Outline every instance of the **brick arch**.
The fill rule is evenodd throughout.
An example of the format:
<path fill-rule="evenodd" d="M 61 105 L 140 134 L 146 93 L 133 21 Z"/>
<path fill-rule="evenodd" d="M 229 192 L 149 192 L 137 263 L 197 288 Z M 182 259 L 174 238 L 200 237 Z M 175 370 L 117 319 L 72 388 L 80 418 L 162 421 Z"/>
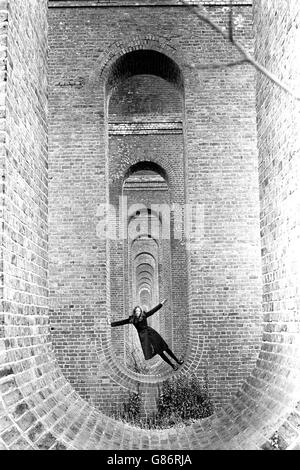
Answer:
<path fill-rule="evenodd" d="M 106 81 L 106 92 L 107 96 L 111 96 L 113 90 L 117 89 L 119 85 L 127 79 L 137 75 L 147 75 L 160 77 L 171 84 L 183 94 L 183 80 L 181 72 L 179 68 L 175 62 L 163 53 L 150 49 L 139 49 L 137 50 L 128 52 L 124 54 L 113 63 Z"/>
<path fill-rule="evenodd" d="M 142 282 L 143 281 L 148 282 L 149 280 L 150 284 L 149 285 L 151 286 L 153 279 L 153 274 L 149 271 L 142 271 L 144 270 L 137 272 L 137 282 L 139 286 Z"/>
<path fill-rule="evenodd" d="M 145 240 L 153 240 L 156 244 L 158 247 L 158 241 L 154 236 L 150 236 L 150 238 L 147 233 L 143 233 L 138 235 L 133 239 L 131 243 L 131 246 L 135 243 L 137 242 L 144 237 Z"/>
<path fill-rule="evenodd" d="M 153 261 L 155 260 L 153 255 L 149 252 L 143 251 L 139 253 L 135 256 L 134 260 L 135 259 L 138 257 L 143 256 L 147 255 L 145 256 L 149 257 L 148 256 L 152 257 Z"/>
<path fill-rule="evenodd" d="M 122 56 L 133 51 L 146 50 L 152 50 L 163 54 L 176 63 L 181 71 L 184 83 L 183 66 L 183 54 L 166 38 L 162 36 L 152 35 L 146 35 L 144 36 L 136 36 L 132 37 L 126 41 L 117 41 L 107 48 L 107 52 L 96 63 L 94 74 L 94 79 L 101 81 L 102 85 L 106 85 L 112 65 Z"/>
<path fill-rule="evenodd" d="M 137 282 L 139 285 L 143 282 L 141 281 L 149 282 L 150 284 L 149 284 L 151 287 L 151 282 L 152 282 L 153 278 L 152 274 L 148 271 L 141 271 L 139 272 L 138 273 Z"/>
<path fill-rule="evenodd" d="M 141 293 L 145 291 L 145 293 L 146 291 L 148 295 L 150 292 L 150 291 L 147 285 L 146 286 L 141 288 Z"/>
<path fill-rule="evenodd" d="M 147 284 L 140 286 L 140 296 L 144 298 L 150 298 L 151 296 L 151 292 Z M 142 308 L 143 310 L 147 310 L 148 308 L 142 301 Z M 147 305 L 149 305 L 148 303 Z"/>
<path fill-rule="evenodd" d="M 126 175 L 130 168 L 136 165 L 147 164 L 153 164 L 163 169 L 164 173 L 166 176 L 169 186 L 171 194 L 174 194 L 176 188 L 175 187 L 176 176 L 175 169 L 170 162 L 162 161 L 162 158 L 157 154 L 153 153 L 151 159 L 147 158 L 140 157 L 132 158 L 129 166 L 125 164 L 122 170 L 122 175 Z"/>
<path fill-rule="evenodd" d="M 155 162 L 144 160 L 139 160 L 136 162 L 131 164 L 124 173 L 123 182 L 133 174 L 139 171 L 148 170 L 149 170 L 153 171 L 157 173 L 168 183 L 168 175 L 164 167 L 165 166 L 160 165 Z"/>
<path fill-rule="evenodd" d="M 139 291 L 143 288 L 145 289 L 147 286 L 149 294 L 151 291 L 151 280 L 147 278 L 141 278 L 137 285 Z"/>
<path fill-rule="evenodd" d="M 151 284 L 152 278 L 152 276 L 150 272 L 148 271 L 142 271 L 138 273 L 138 281 L 139 285 L 142 281 L 149 281 Z"/>
<path fill-rule="evenodd" d="M 140 155 L 130 156 L 130 163 L 124 162 L 122 166 L 119 167 L 117 172 L 118 176 L 114 182 L 114 193 L 122 194 L 124 180 L 130 175 L 132 167 L 137 167 L 145 165 L 152 165 L 158 167 L 159 169 L 158 173 L 165 179 L 168 184 L 170 197 L 176 202 L 176 197 L 178 193 L 176 185 L 176 169 L 171 162 L 164 161 L 158 152 L 155 154 L 151 155 L 151 158 L 142 156 Z M 115 62 L 126 54 L 135 50 L 151 50 L 158 51 L 164 55 L 164 50 L 156 44 L 151 43 L 148 41 L 145 43 L 139 43 L 136 47 L 129 47 L 129 49 L 122 47 L 120 51 L 118 48 L 118 53 L 113 56 L 101 74 L 102 83 L 105 87 L 109 78 L 109 74 Z M 160 383 L 160 379 L 157 375 L 149 376 L 149 382 Z M 122 383 L 125 386 L 136 386 L 136 383 L 129 380 L 127 384 L 125 379 Z M 165 54 L 168 57 L 176 63 L 178 62 L 173 58 L 174 54 Z M 118 374 L 124 376 L 126 373 L 126 369 L 122 368 L 122 374 Z M 190 358 L 192 361 L 194 352 L 192 352 Z M 106 109 L 106 120 L 108 115 L 108 109 Z M 106 156 L 108 162 L 108 153 Z M 113 378 L 117 381 L 120 379 Z M 140 234 L 138 238 L 142 237 Z M 117 366 L 115 363 L 113 367 Z"/>
<path fill-rule="evenodd" d="M 132 266 L 134 270 L 134 276 L 136 288 L 140 291 L 141 284 L 147 283 L 153 294 L 153 283 L 155 279 L 157 272 L 157 261 L 155 257 L 155 252 L 158 251 L 158 245 L 155 239 L 151 238 L 146 241 L 152 241 L 151 246 L 147 245 L 147 253 L 145 250 L 145 246 L 142 247 L 142 252 L 134 250 L 132 254 L 133 254 L 133 262 Z M 140 237 L 136 239 L 135 238 L 134 242 L 138 241 Z M 131 249 L 134 247 L 134 243 L 131 244 Z M 139 250 L 138 245 L 135 249 Z"/>
<path fill-rule="evenodd" d="M 131 158 L 130 164 L 124 163 L 122 165 L 119 172 L 118 177 L 114 183 L 116 190 L 120 195 L 122 191 L 125 179 L 125 175 L 129 172 L 131 167 L 136 165 L 140 165 L 144 163 L 147 164 L 153 164 L 158 166 L 162 168 L 166 176 L 170 191 L 173 196 L 176 190 L 175 185 L 176 178 L 176 174 L 175 169 L 171 163 L 162 161 L 162 158 L 157 154 L 153 153 L 151 158 L 143 157 L 139 157 Z"/>
<path fill-rule="evenodd" d="M 162 223 L 162 216 L 160 212 L 158 215 L 157 211 L 150 209 L 146 208 L 142 208 L 142 209 L 135 210 L 133 214 L 129 213 L 128 224 L 127 223 L 128 228 L 130 224 L 131 223 L 141 215 L 146 214 L 149 216 L 155 216 L 158 220 L 161 225 Z M 132 243 L 136 240 L 144 236 L 149 238 L 149 234 L 144 233 L 137 235 L 137 236 L 132 242 Z M 157 239 L 151 235 L 151 237 L 155 240 Z M 138 216 L 137 212 L 139 212 Z"/>
<path fill-rule="evenodd" d="M 152 36 L 147 36 L 143 39 L 134 37 L 126 44 L 118 42 L 115 47 L 108 50 L 107 57 L 103 59 L 99 69 L 97 65 L 100 80 L 99 84 L 105 91 L 105 116 L 108 120 L 108 102 L 110 89 L 114 87 L 114 78 L 116 78 L 116 83 L 119 78 L 125 77 L 129 67 L 129 73 L 135 74 L 141 71 L 135 68 L 139 65 L 130 63 L 130 57 L 138 53 L 141 57 L 145 54 L 149 54 L 151 66 L 150 69 L 143 69 L 145 73 L 153 72 L 158 75 L 176 84 L 181 90 L 183 95 L 184 83 L 184 79 L 181 67 L 175 53 L 175 49 L 165 44 L 166 42 Z M 126 162 L 123 167 L 119 166 L 117 170 L 118 177 L 116 179 L 114 174 L 114 194 L 121 194 L 123 189 L 123 180 L 122 175 L 127 175 L 131 166 L 149 163 L 149 158 L 141 158 L 136 156 L 133 159 L 131 155 L 129 168 L 126 168 Z M 176 194 L 175 182 L 176 180 L 175 169 L 171 168 L 169 172 L 161 160 L 160 167 L 165 169 L 159 172 L 168 181 L 172 182 L 173 194 Z M 160 61 L 156 69 L 155 59 L 151 62 L 152 55 Z M 151 163 L 155 165 L 159 165 L 155 158 L 151 158 Z M 108 166 L 109 157 L 107 146 L 106 165 Z M 106 131 L 106 138 L 109 138 L 109 133 Z M 170 69 L 170 74 L 167 73 L 167 69 Z"/>
<path fill-rule="evenodd" d="M 147 275 L 152 276 L 154 272 L 154 270 L 150 264 L 138 264 L 136 268 L 136 270 L 139 275 L 144 274 L 149 274 Z"/>
<path fill-rule="evenodd" d="M 148 375 L 137 374 L 127 367 L 123 362 L 119 362 L 115 357 L 113 353 L 113 348 L 110 339 L 110 335 L 111 331 L 106 332 L 102 337 L 102 341 L 105 337 L 105 343 L 108 345 L 105 349 L 103 342 L 99 341 L 99 354 L 103 354 L 109 365 L 109 375 L 118 384 L 130 390 L 135 391 L 141 387 L 151 387 L 154 389 L 168 377 L 169 377 L 174 373 L 164 364 L 162 364 L 162 360 L 157 358 L 154 364 L 150 368 Z M 151 256 L 155 260 L 154 255 L 143 251 L 142 253 L 138 253 L 134 258 L 136 262 L 140 256 Z M 147 234 L 141 233 L 135 239 L 131 241 L 131 246 L 132 246 Z M 152 243 L 153 241 L 158 250 L 159 246 L 158 241 L 152 236 L 149 239 Z M 130 219 L 134 221 L 134 216 Z"/>
<path fill-rule="evenodd" d="M 152 265 L 148 263 L 144 262 L 144 263 L 138 265 L 137 269 L 141 270 L 141 269 L 145 270 L 146 273 L 146 269 L 148 270 L 149 268 L 149 271 L 148 272 L 153 274 L 154 270 Z"/>

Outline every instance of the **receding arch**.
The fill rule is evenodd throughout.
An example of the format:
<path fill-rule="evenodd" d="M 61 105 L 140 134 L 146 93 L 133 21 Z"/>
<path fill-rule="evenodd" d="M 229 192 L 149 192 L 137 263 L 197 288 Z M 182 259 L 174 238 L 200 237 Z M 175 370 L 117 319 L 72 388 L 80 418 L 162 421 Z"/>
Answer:
<path fill-rule="evenodd" d="M 150 292 L 151 292 L 152 283 L 150 279 L 146 278 L 142 278 L 140 281 L 139 283 L 138 281 L 138 285 L 139 291 L 141 287 L 146 286 L 148 287 Z"/>
<path fill-rule="evenodd" d="M 138 273 L 138 282 L 141 283 L 143 281 L 151 283 L 150 284 L 150 286 L 153 280 L 153 277 L 150 275 L 146 275 L 150 273 L 143 271 L 140 273 Z"/>
<path fill-rule="evenodd" d="M 155 258 L 152 253 L 144 251 L 143 251 L 139 253 L 138 253 L 134 256 L 134 260 L 138 258 L 139 257 L 146 256 L 148 256 L 154 259 L 152 260 L 155 261 Z"/>
<path fill-rule="evenodd" d="M 172 269 L 179 258 L 181 263 L 186 263 L 185 248 L 170 236 L 174 215 L 172 203 L 185 204 L 185 160 L 183 123 L 185 114 L 184 101 L 184 82 L 180 67 L 169 55 L 148 46 L 144 48 L 136 45 L 137 49 L 120 51 L 108 64 L 106 78 L 106 110 L 108 146 L 107 170 L 109 177 L 109 202 L 118 208 L 120 198 L 127 199 L 129 208 L 123 220 L 127 239 L 122 243 L 108 242 L 111 250 L 110 277 L 111 281 L 110 298 L 114 318 L 125 315 L 140 298 L 141 288 L 147 283 L 151 296 L 149 308 L 168 296 L 170 300 L 164 309 L 164 315 L 157 314 L 150 322 L 155 322 L 168 343 L 172 348 L 175 327 L 182 331 L 179 325 L 188 323 L 188 316 L 180 314 L 188 310 L 186 295 L 185 267 L 179 270 Z M 137 257 L 138 253 L 147 251 L 152 252 L 153 270 L 135 270 L 142 259 Z M 124 357 L 122 346 L 123 333 L 117 335 L 113 330 L 112 335 L 112 343 L 121 363 Z M 176 339 L 175 347 L 179 353 L 186 350 L 185 337 L 183 341 Z M 161 102 L 159 109 L 144 105 L 153 99 Z M 174 147 L 174 151 L 163 143 L 167 137 Z M 175 132 L 169 132 L 170 124 L 174 122 Z M 134 103 L 134 97 L 143 97 L 138 104 Z M 125 278 L 121 281 L 120 266 Z M 122 300 L 118 295 L 121 289 L 123 293 Z M 145 139 L 150 140 L 149 145 L 145 146 Z M 124 339 L 129 334 L 124 330 Z M 150 209 L 152 204 L 157 207 Z M 144 191 L 140 196 L 138 191 Z M 147 130 L 144 136 L 145 126 Z"/>
<path fill-rule="evenodd" d="M 145 215 L 155 217 L 158 219 L 161 224 L 162 222 L 162 214 L 160 213 L 158 214 L 155 210 L 147 208 L 142 209 L 137 211 L 136 210 L 134 214 L 130 215 L 129 216 L 128 220 L 128 224 L 133 220 L 136 218 L 140 217 L 141 215 Z"/>
<path fill-rule="evenodd" d="M 152 171 L 158 173 L 168 184 L 169 180 L 166 170 L 160 165 L 156 162 L 152 161 L 138 161 L 129 167 L 125 172 L 123 181 L 125 182 L 130 176 L 137 172 L 142 171 Z"/>
<path fill-rule="evenodd" d="M 157 246 L 158 244 L 158 239 L 152 235 L 151 235 L 147 233 L 143 233 L 138 235 L 131 241 L 131 245 L 133 246 L 135 242 L 136 243 L 142 239 L 148 239 L 149 241 L 151 240 L 156 243 Z"/>
<path fill-rule="evenodd" d="M 152 282 L 153 280 L 154 271 L 153 273 L 152 273 L 148 271 L 144 270 L 139 271 L 137 268 L 136 273 L 137 277 L 139 282 L 144 279 L 149 281 Z"/>
<path fill-rule="evenodd" d="M 170 83 L 182 93 L 184 92 L 184 81 L 182 72 L 176 62 L 164 53 L 151 49 L 138 49 L 140 50 L 131 51 L 126 53 L 117 59 L 112 65 L 109 72 L 106 83 L 106 92 L 108 97 L 111 94 L 112 90 L 117 87 L 119 83 L 130 77 L 137 75 L 151 75 L 160 77 Z"/>
<path fill-rule="evenodd" d="M 145 286 L 142 286 L 140 291 L 140 295 L 142 295 L 144 292 L 148 295 L 152 294 L 151 293 L 149 289 Z"/>
<path fill-rule="evenodd" d="M 137 265 L 136 270 L 137 274 L 140 275 L 143 273 L 148 274 L 150 276 L 152 276 L 154 272 L 154 270 L 151 265 L 147 265 L 143 264 L 145 265 Z"/>

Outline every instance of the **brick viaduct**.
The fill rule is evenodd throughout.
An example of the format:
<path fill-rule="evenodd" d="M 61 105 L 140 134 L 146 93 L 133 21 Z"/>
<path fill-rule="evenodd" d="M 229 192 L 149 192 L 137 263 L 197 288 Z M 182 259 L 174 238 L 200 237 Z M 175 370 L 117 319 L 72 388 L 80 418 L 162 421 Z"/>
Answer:
<path fill-rule="evenodd" d="M 97 0 L 0 0 L 1 44 L 0 52 L 1 200 L 0 415 L 0 449 L 269 449 L 275 430 L 284 449 L 300 449 L 299 372 L 300 189 L 299 140 L 300 132 L 299 101 L 246 63 L 239 63 L 241 55 L 230 42 L 178 0 L 105 1 Z M 135 298 L 147 306 L 167 295 L 171 305 L 154 320 L 175 350 L 186 358 L 180 374 L 196 373 L 200 379 L 207 373 L 216 413 L 187 427 L 149 432 L 114 420 L 107 415 L 111 404 L 121 402 L 128 391 L 140 387 L 147 398 L 170 373 L 156 358 L 144 375 L 131 370 L 126 357 L 127 330 L 111 331 L 104 319 L 123 319 Z M 293 89 L 299 88 L 300 64 L 296 45 L 299 40 L 300 5 L 296 0 L 263 0 L 230 2 L 209 0 L 201 2 L 206 15 L 226 30 L 231 17 L 234 37 L 263 65 Z M 203 209 L 203 236 L 188 247 L 173 238 L 167 243 L 159 238 L 137 237 L 132 243 L 98 237 L 99 206 L 112 202 L 118 210 L 119 198 L 125 192 L 130 204 L 199 204 Z M 162 222 L 158 213 L 146 211 L 143 216 Z"/>

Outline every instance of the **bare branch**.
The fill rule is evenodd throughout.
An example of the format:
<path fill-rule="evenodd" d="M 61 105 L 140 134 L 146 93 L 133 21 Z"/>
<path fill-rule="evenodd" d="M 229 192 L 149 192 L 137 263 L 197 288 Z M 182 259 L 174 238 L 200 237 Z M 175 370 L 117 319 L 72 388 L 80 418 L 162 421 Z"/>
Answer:
<path fill-rule="evenodd" d="M 245 48 L 238 42 L 234 39 L 232 34 L 227 32 L 213 21 L 205 14 L 198 9 L 200 5 L 197 7 L 189 4 L 187 0 L 178 0 L 183 4 L 188 7 L 193 14 L 210 26 L 215 30 L 222 35 L 222 37 L 228 41 L 230 41 L 243 56 L 243 61 L 249 63 L 253 66 L 275 84 L 289 94 L 298 101 L 300 101 L 300 94 L 295 91 L 288 85 L 281 80 L 271 72 L 253 58 Z M 232 63 L 231 65 L 236 65 L 241 63 L 239 60 L 236 64 Z"/>
<path fill-rule="evenodd" d="M 230 6 L 229 23 L 229 41 L 233 43 L 234 41 L 233 36 L 234 34 L 233 27 L 234 29 L 233 14 L 232 0 L 230 0 Z"/>
<path fill-rule="evenodd" d="M 188 68 L 192 69 L 193 70 L 199 70 L 214 69 L 218 69 L 232 67 L 245 64 L 248 63 L 248 59 L 243 59 L 239 60 L 227 63 L 218 63 L 198 64 L 199 65 L 185 63 L 184 65 Z"/>

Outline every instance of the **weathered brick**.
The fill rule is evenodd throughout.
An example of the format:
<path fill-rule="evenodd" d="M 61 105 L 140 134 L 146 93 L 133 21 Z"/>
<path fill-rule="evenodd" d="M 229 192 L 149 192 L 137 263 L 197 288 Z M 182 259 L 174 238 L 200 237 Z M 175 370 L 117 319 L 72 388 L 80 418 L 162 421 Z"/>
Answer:
<path fill-rule="evenodd" d="M 120 8 L 49 8 L 49 178 L 49 266 L 51 332 L 57 358 L 64 373 L 81 396 L 99 408 L 109 410 L 111 402 L 122 401 L 127 388 L 136 389 L 137 383 L 115 370 L 113 376 L 107 373 L 106 363 L 98 360 L 101 354 L 111 363 L 103 335 L 99 335 L 99 320 L 106 317 L 106 275 L 110 276 L 110 302 L 112 320 L 127 316 L 132 306 L 130 266 L 126 265 L 127 247 L 112 242 L 108 261 L 105 243 L 97 238 L 97 209 L 109 193 L 110 202 L 118 209 L 118 198 L 122 192 L 122 180 L 130 167 L 141 161 L 149 161 L 161 167 L 167 176 L 168 192 L 127 190 L 129 203 L 140 202 L 149 206 L 150 202 L 200 203 L 204 206 L 205 243 L 201 239 L 189 253 L 189 266 L 184 245 L 171 241 L 160 260 L 160 296 L 169 298 L 169 302 L 156 320 L 160 331 L 178 355 L 185 355 L 188 345 L 193 352 L 187 360 L 201 378 L 209 368 L 210 389 L 216 406 L 228 401 L 255 365 L 261 337 L 261 283 L 258 174 L 256 140 L 255 80 L 254 70 L 247 65 L 226 68 L 225 64 L 240 57 L 233 47 L 210 27 L 192 15 L 187 8 L 164 6 L 164 2 L 153 2 L 161 6 L 151 8 L 147 2 L 129 9 L 120 1 Z M 236 39 L 242 42 L 249 51 L 253 51 L 252 16 L 251 5 L 233 6 Z M 205 11 L 222 27 L 228 27 L 229 10 L 219 3 L 210 2 Z M 121 362 L 125 349 L 125 340 L 133 335 L 124 328 L 111 331 L 114 352 Z M 108 111 L 108 141 L 105 132 L 105 91 L 111 93 Z M 153 371 L 153 380 L 168 369 L 158 365 Z M 222 63 L 222 69 L 209 68 L 209 63 Z M 126 72 L 126 56 L 132 54 Z"/>

